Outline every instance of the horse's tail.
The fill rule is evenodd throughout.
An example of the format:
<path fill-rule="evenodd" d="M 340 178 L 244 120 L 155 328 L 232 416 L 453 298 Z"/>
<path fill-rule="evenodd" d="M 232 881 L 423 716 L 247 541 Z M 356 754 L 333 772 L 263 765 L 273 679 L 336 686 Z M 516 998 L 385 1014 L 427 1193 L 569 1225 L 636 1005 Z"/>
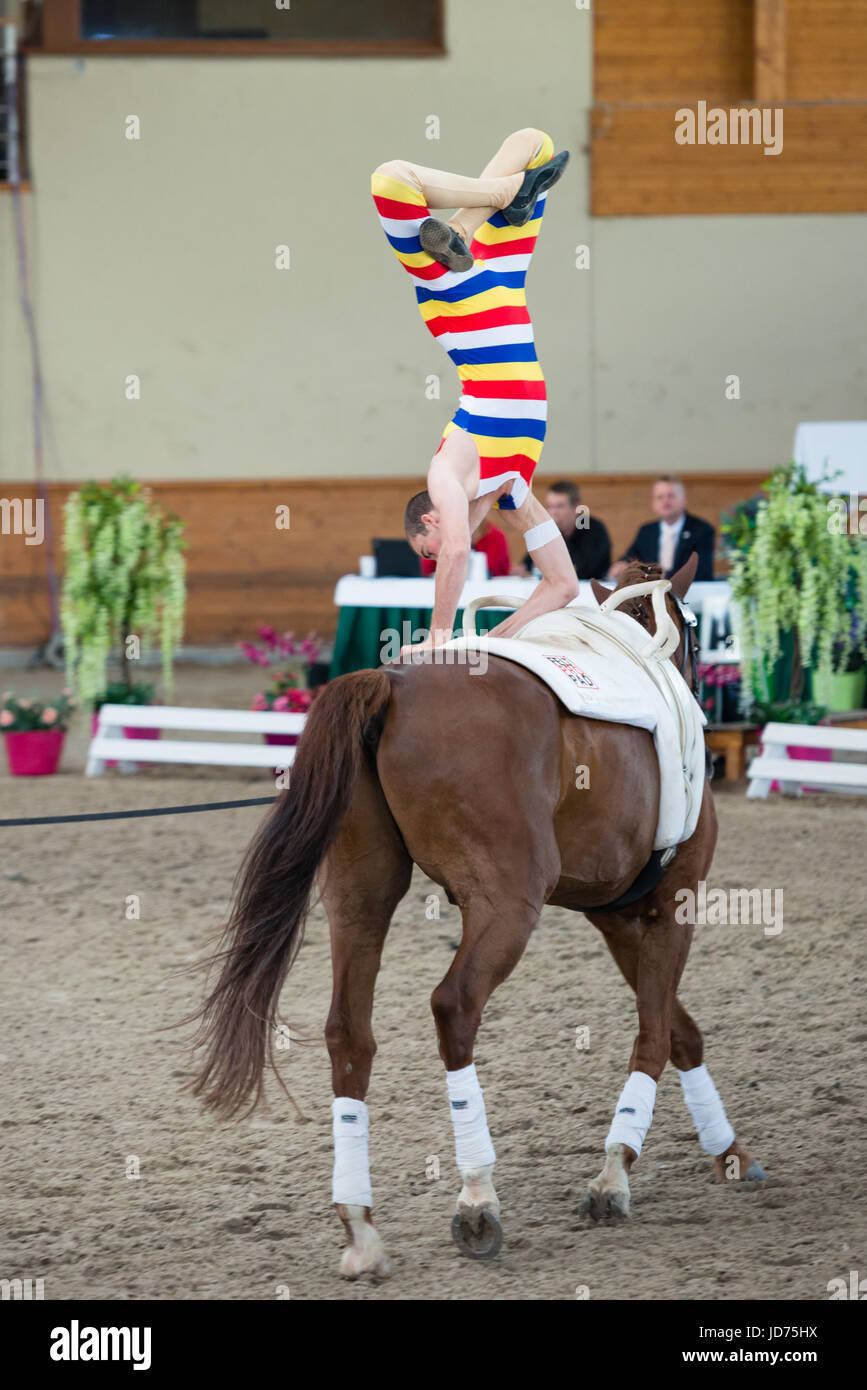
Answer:
<path fill-rule="evenodd" d="M 225 1119 L 236 1115 L 249 1100 L 249 1114 L 261 1098 L 266 1057 L 274 1065 L 273 1041 L 278 1000 L 285 979 L 302 941 L 308 901 L 319 865 L 335 839 L 353 796 L 364 757 L 376 750 L 389 705 L 392 685 L 382 669 L 346 675 L 328 684 L 314 702 L 298 745 L 289 785 L 259 829 L 249 847 L 237 877 L 232 910 L 215 960 L 223 960 L 217 985 L 193 1017 L 201 1025 L 195 1042 L 206 1054 L 187 1088 Z"/>

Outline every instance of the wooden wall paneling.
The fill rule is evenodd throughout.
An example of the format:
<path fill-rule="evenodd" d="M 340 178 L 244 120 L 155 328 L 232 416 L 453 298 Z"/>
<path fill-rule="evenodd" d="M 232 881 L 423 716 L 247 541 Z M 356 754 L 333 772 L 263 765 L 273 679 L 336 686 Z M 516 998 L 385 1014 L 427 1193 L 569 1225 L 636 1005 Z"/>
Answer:
<path fill-rule="evenodd" d="M 723 99 L 747 97 L 751 92 L 753 0 L 636 0 L 594 0 L 594 90 L 596 102 L 650 103 L 661 100 Z"/>
<path fill-rule="evenodd" d="M 867 3 L 862 0 L 787 0 L 787 95 L 789 100 L 834 101 L 867 100 Z"/>
<path fill-rule="evenodd" d="M 761 105 L 780 105 L 786 98 L 786 0 L 754 0 L 754 78 L 753 95 L 756 102 Z"/>
<path fill-rule="evenodd" d="M 678 145 L 674 139 L 674 111 L 671 107 L 646 109 L 595 109 L 592 114 L 592 213 L 597 216 L 867 212 L 867 103 L 860 105 L 784 107 L 782 153 L 766 157 L 760 147 L 749 145 Z"/>
<path fill-rule="evenodd" d="M 155 497 L 187 522 L 188 607 L 185 641 L 194 644 L 222 644 L 250 637 L 259 621 L 304 633 L 312 627 L 327 636 L 335 631 L 334 585 L 343 574 L 357 572 L 359 555 L 369 553 L 373 536 L 400 536 L 404 501 L 424 484 L 421 478 L 348 480 L 176 482 L 151 484 Z M 50 621 L 43 547 L 25 546 L 21 536 L 0 537 L 0 646 L 35 645 L 48 637 Z M 609 526 L 616 558 L 629 543 L 640 524 L 651 517 L 649 502 L 652 474 L 608 475 L 578 478 L 585 503 Z M 689 509 L 717 524 L 721 511 L 757 490 L 766 472 L 696 474 L 685 478 Z M 62 507 L 73 485 L 51 485 L 48 498 L 61 562 Z M 34 497 L 33 484 L 5 482 L 0 488 L 4 497 Z M 279 533 L 274 526 L 274 507 L 285 504 L 291 506 L 291 530 Z M 508 534 L 513 561 L 523 554 L 522 538 Z M 544 498 L 546 485 L 558 477 L 552 473 L 537 479 L 536 494 Z"/>
<path fill-rule="evenodd" d="M 867 0 L 702 0 L 597 0 L 594 23 L 594 109 L 592 113 L 591 209 L 594 216 L 688 215 L 867 212 Z M 699 100 L 711 107 L 783 107 L 783 151 L 767 156 L 759 145 L 677 145 L 673 136 L 675 110 L 683 105 L 696 109 Z"/>

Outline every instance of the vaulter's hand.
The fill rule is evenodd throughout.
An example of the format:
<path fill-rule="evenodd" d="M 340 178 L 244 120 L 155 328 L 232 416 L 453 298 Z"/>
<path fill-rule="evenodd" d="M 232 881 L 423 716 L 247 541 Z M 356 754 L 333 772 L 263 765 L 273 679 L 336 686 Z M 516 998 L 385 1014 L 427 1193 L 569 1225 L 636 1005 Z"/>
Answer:
<path fill-rule="evenodd" d="M 408 644 L 401 647 L 400 652 L 401 659 L 414 653 L 432 650 L 442 643 L 435 643 L 431 637 L 419 643 Z"/>

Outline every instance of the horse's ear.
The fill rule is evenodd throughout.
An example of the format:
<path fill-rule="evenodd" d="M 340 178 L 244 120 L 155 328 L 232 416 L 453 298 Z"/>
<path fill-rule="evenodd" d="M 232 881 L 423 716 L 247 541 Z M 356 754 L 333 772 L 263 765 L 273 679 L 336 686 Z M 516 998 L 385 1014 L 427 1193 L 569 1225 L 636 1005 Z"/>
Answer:
<path fill-rule="evenodd" d="M 694 550 L 682 567 L 671 576 L 671 591 L 679 600 L 683 600 L 686 594 L 694 580 L 698 565 L 698 554 Z"/>
<path fill-rule="evenodd" d="M 600 605 L 609 597 L 613 591 L 594 578 L 590 578 L 590 583 L 592 590 L 597 601 Z"/>

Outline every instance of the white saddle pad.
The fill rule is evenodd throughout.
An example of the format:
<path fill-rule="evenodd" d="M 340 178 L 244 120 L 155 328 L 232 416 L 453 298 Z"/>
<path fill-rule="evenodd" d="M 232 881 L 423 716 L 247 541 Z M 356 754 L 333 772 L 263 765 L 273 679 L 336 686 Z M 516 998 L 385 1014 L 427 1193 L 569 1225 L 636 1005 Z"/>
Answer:
<path fill-rule="evenodd" d="M 667 657 L 646 656 L 650 634 L 634 619 L 617 610 L 605 613 L 596 608 L 572 606 L 530 621 L 517 639 L 467 635 L 445 644 L 448 648 L 484 651 L 519 663 L 542 679 L 570 712 L 591 718 L 634 725 L 651 731 L 660 763 L 660 803 L 654 849 L 665 849 L 685 841 L 694 832 L 702 802 L 705 773 L 704 715 L 679 672 Z"/>

